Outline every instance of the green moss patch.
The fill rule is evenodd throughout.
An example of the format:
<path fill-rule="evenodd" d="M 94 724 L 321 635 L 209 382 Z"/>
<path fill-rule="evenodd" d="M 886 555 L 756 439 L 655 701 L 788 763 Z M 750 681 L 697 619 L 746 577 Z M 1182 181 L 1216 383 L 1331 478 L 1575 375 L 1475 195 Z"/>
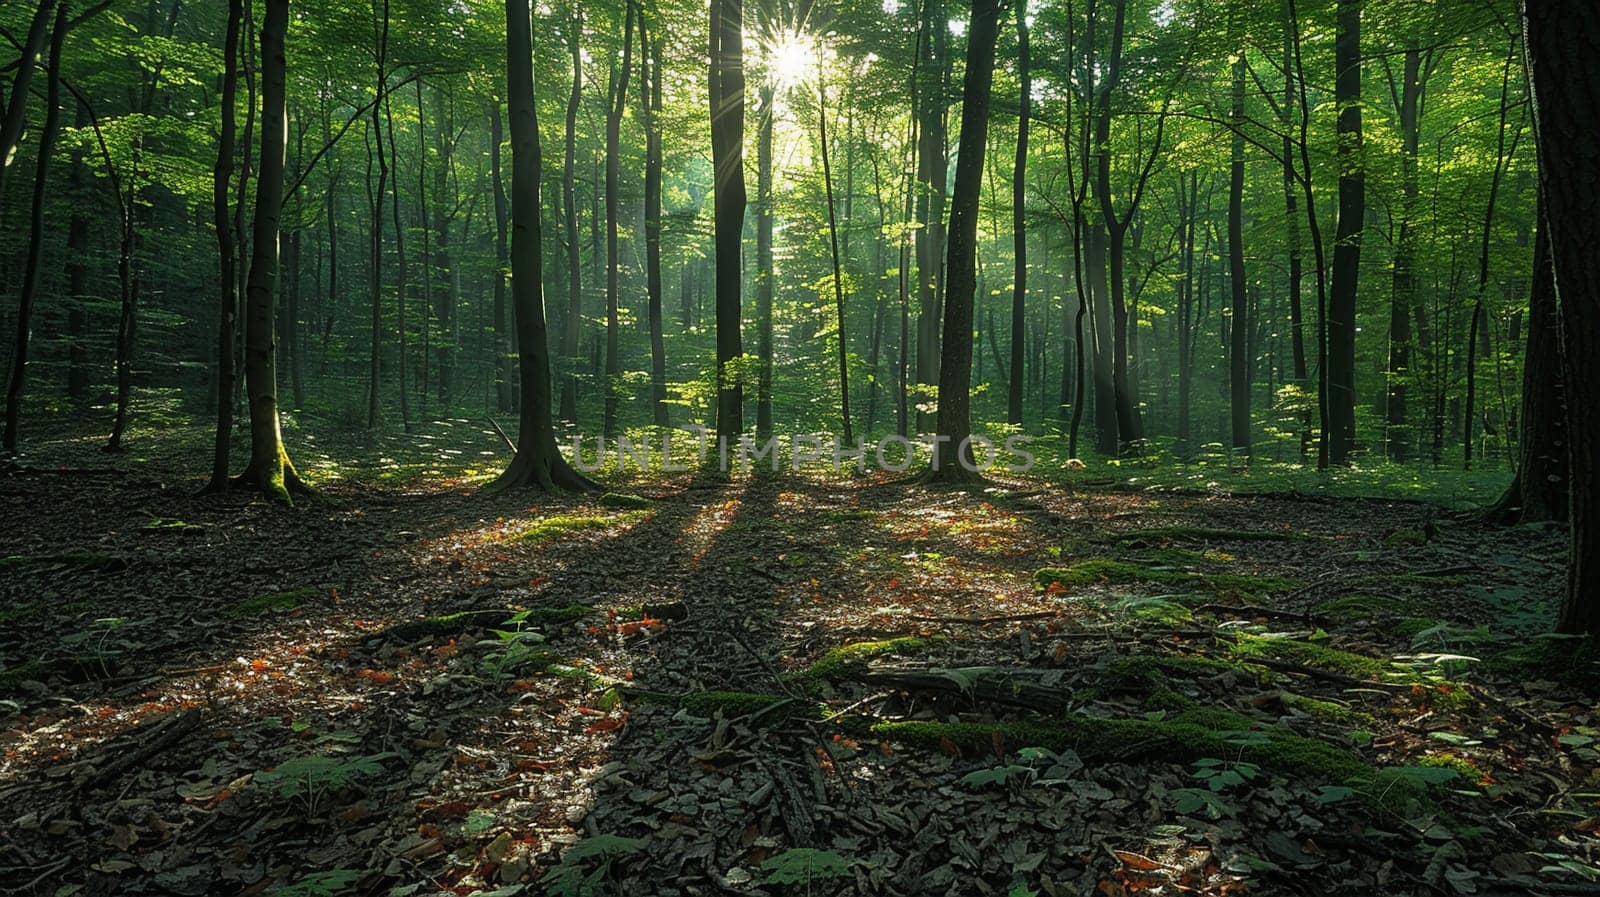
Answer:
<path fill-rule="evenodd" d="M 237 618 L 289 612 L 328 594 L 333 587 L 328 585 L 318 585 L 283 591 L 262 593 L 241 601 L 227 612 L 228 616 Z"/>
<path fill-rule="evenodd" d="M 600 501 L 601 506 L 613 508 L 638 509 L 650 507 L 651 503 L 649 499 L 638 495 L 625 493 L 607 492 L 601 496 Z"/>
<path fill-rule="evenodd" d="M 1246 670 L 1245 665 L 1239 662 L 1198 655 L 1167 655 L 1139 654 L 1117 658 L 1107 665 L 1105 672 L 1107 678 L 1116 683 L 1127 685 L 1145 684 L 1154 685 L 1170 677 L 1193 679 L 1214 677 L 1230 671 Z"/>
<path fill-rule="evenodd" d="M 527 526 L 513 534 L 512 538 L 523 542 L 536 544 L 580 533 L 603 530 L 634 522 L 646 516 L 645 511 L 630 511 L 619 514 L 611 515 L 554 515 L 536 519 Z"/>
<path fill-rule="evenodd" d="M 851 673 L 862 669 L 870 659 L 895 654 L 906 655 L 923 653 L 929 645 L 929 640 L 917 637 L 899 637 L 885 640 L 859 642 L 832 648 L 808 668 L 793 675 L 792 679 L 813 682 L 834 681 L 845 678 Z"/>
<path fill-rule="evenodd" d="M 580 604 L 570 604 L 562 606 L 537 607 L 524 611 L 505 609 L 468 610 L 401 623 L 375 634 L 369 638 L 387 638 L 409 643 L 429 637 L 454 636 L 471 631 L 504 628 L 513 617 L 523 613 L 522 625 L 559 625 L 577 620 L 597 612 L 595 608 Z"/>
<path fill-rule="evenodd" d="M 1246 635 L 1240 636 L 1231 649 L 1234 655 L 1241 658 L 1266 657 L 1345 674 L 1359 678 L 1377 679 L 1393 671 L 1388 661 L 1373 657 L 1340 650 L 1311 642 L 1272 636 Z"/>
<path fill-rule="evenodd" d="M 1219 595 L 1235 595 L 1250 596 L 1266 593 L 1289 591 L 1297 586 L 1296 581 L 1284 577 L 1195 572 L 1151 567 L 1137 563 L 1101 558 L 1078 561 L 1066 567 L 1045 567 L 1034 572 L 1033 583 L 1037 589 L 1044 590 L 1053 586 L 1072 587 L 1105 583 L 1116 585 L 1149 583 L 1197 588 Z"/>

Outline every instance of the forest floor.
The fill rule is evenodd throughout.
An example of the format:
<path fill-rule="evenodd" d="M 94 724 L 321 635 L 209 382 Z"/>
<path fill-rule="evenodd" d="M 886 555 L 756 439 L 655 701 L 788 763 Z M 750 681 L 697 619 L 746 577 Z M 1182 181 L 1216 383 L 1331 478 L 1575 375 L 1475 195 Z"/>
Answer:
<path fill-rule="evenodd" d="M 0 483 L 0 891 L 21 895 L 836 894 L 964 895 L 1600 893 L 1600 723 L 1592 713 L 1593 665 L 1558 661 L 1569 644 L 1540 639 L 1562 578 L 1563 538 L 1546 528 L 1499 529 L 1422 502 L 1066 487 L 1028 479 L 995 479 L 973 489 L 924 488 L 878 475 L 617 476 L 604 499 L 478 494 L 471 467 L 502 448 L 478 426 L 455 422 L 344 449 L 390 466 L 323 482 L 319 500 L 286 510 L 244 496 L 194 497 L 205 437 L 114 463 L 85 434 L 57 434 Z M 455 464 L 401 464 L 406 446 L 451 454 Z"/>

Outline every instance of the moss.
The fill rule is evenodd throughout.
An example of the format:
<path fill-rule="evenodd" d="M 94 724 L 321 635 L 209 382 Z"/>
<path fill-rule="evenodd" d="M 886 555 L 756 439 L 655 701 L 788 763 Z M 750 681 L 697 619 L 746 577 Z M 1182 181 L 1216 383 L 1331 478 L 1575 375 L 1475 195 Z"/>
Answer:
<path fill-rule="evenodd" d="M 850 673 L 860 669 L 869 659 L 894 654 L 916 654 L 924 652 L 930 643 L 927 639 L 907 636 L 875 641 L 858 642 L 832 648 L 808 668 L 793 675 L 792 679 L 816 682 L 833 681 L 847 677 Z"/>
<path fill-rule="evenodd" d="M 1116 658 L 1106 668 L 1106 677 L 1112 681 L 1126 685 L 1160 683 L 1169 675 L 1190 679 L 1215 677 L 1229 671 L 1245 669 L 1243 664 L 1199 655 L 1160 655 L 1141 654 Z"/>
<path fill-rule="evenodd" d="M 1216 541 L 1248 542 L 1257 541 L 1276 541 L 1280 542 L 1307 541 L 1318 542 L 1331 540 L 1328 536 L 1284 530 L 1247 530 L 1176 526 L 1134 530 L 1118 533 L 1111 538 L 1116 541 L 1182 540 L 1211 542 Z"/>
<path fill-rule="evenodd" d="M 1452 769 L 1466 781 L 1479 785 L 1484 785 L 1490 782 L 1489 776 L 1469 759 L 1446 752 L 1426 755 L 1418 760 L 1418 765 L 1425 767 Z"/>
<path fill-rule="evenodd" d="M 1409 596 L 1391 596 L 1369 593 L 1354 593 L 1320 603 L 1312 609 L 1315 614 L 1341 620 L 1368 620 L 1381 617 L 1414 616 L 1428 612 L 1427 602 Z"/>
<path fill-rule="evenodd" d="M 648 508 L 651 504 L 650 500 L 638 495 L 623 493 L 607 492 L 601 496 L 599 501 L 602 506 L 613 508 L 635 509 Z"/>
<path fill-rule="evenodd" d="M 1298 710 L 1316 718 L 1333 722 L 1347 722 L 1363 716 L 1346 705 L 1335 702 L 1296 694 L 1289 692 L 1281 692 L 1281 699 L 1284 705 Z"/>
<path fill-rule="evenodd" d="M 1423 632 L 1439 625 L 1441 621 L 1427 617 L 1407 617 L 1394 623 L 1390 630 L 1396 637 L 1404 639 L 1412 639 Z"/>
<path fill-rule="evenodd" d="M 1384 544 L 1388 546 L 1421 546 L 1427 544 L 1428 540 L 1426 533 L 1422 529 L 1408 528 L 1393 531 L 1384 538 Z"/>
<path fill-rule="evenodd" d="M 514 534 L 513 538 L 523 542 L 540 543 L 579 533 L 609 529 L 616 526 L 637 521 L 647 514 L 642 511 L 630 511 L 614 515 L 554 515 L 536 519 L 527 526 Z"/>
<path fill-rule="evenodd" d="M 318 585 L 283 591 L 262 593 L 243 600 L 228 611 L 227 615 L 234 618 L 288 612 L 328 594 L 332 587 L 328 585 Z"/>
<path fill-rule="evenodd" d="M 1369 656 L 1344 651 L 1311 642 L 1271 636 L 1257 636 L 1245 634 L 1239 637 L 1232 647 L 1232 653 L 1241 658 L 1268 657 L 1346 674 L 1360 678 L 1375 679 L 1391 672 L 1391 664 L 1387 661 Z"/>
<path fill-rule="evenodd" d="M 1033 583 L 1037 589 L 1046 590 L 1056 585 L 1072 587 L 1099 583 L 1120 584 L 1150 583 L 1194 586 L 1218 595 L 1237 595 L 1252 596 L 1257 594 L 1292 590 L 1297 584 L 1294 580 L 1282 577 L 1211 573 L 1199 573 L 1177 570 L 1155 569 L 1135 563 L 1101 558 L 1095 558 L 1077 562 L 1067 567 L 1045 567 L 1034 572 Z"/>
<path fill-rule="evenodd" d="M 1112 719 L 1075 715 L 1052 721 L 1020 721 L 985 724 L 918 721 L 884 722 L 872 726 L 872 734 L 922 748 L 947 750 L 951 745 L 970 756 L 992 752 L 997 742 L 1009 750 L 1030 746 L 1074 750 L 1086 760 L 1125 760 L 1149 757 L 1183 761 L 1207 757 L 1235 757 L 1286 773 L 1293 773 L 1318 781 L 1335 783 L 1371 779 L 1375 770 L 1351 753 L 1322 741 L 1292 734 L 1226 710 L 1190 707 L 1163 719 Z"/>
<path fill-rule="evenodd" d="M 0 558 L 0 569 L 12 569 L 33 566 L 77 567 L 100 571 L 112 571 L 124 569 L 128 566 L 128 561 L 120 557 L 97 552 L 83 551 L 74 551 L 55 555 L 33 556 L 9 556 Z"/>
<path fill-rule="evenodd" d="M 522 612 L 512 609 L 492 609 L 463 611 L 405 622 L 374 634 L 371 638 L 387 638 L 405 642 L 411 642 L 433 636 L 454 636 L 469 631 L 502 628 L 518 613 L 526 613 L 522 625 L 558 625 L 571 622 L 597 612 L 595 608 L 575 603 L 562 606 L 537 607 Z"/>

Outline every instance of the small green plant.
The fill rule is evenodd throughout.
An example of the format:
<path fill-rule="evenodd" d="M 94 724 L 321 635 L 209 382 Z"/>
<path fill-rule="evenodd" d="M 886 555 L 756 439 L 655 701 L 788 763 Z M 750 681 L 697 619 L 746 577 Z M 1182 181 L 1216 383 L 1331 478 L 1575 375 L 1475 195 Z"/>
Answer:
<path fill-rule="evenodd" d="M 1018 763 L 997 766 L 972 772 L 962 778 L 960 783 L 973 787 L 980 787 L 993 784 L 1006 785 L 1018 780 L 1025 785 L 1056 785 L 1064 783 L 1083 767 L 1082 761 L 1074 751 L 1066 749 L 1058 753 L 1042 747 L 1024 747 L 1017 752 Z"/>
<path fill-rule="evenodd" d="M 547 657 L 548 652 L 540 646 L 545 640 L 542 634 L 525 628 L 533 611 L 525 610 L 514 615 L 502 624 L 504 628 L 493 630 L 499 641 L 491 646 L 480 662 L 480 669 L 494 679 L 499 680 L 513 673 L 522 666 Z"/>
<path fill-rule="evenodd" d="M 641 852 L 645 844 L 644 840 L 609 834 L 602 834 L 580 841 L 567 850 L 560 861 L 540 879 L 550 897 L 592 897 L 606 892 L 603 887 L 614 865 L 620 860 Z"/>
<path fill-rule="evenodd" d="M 1178 813 L 1188 815 L 1202 813 L 1208 818 L 1215 820 L 1234 815 L 1236 811 L 1232 804 L 1223 799 L 1219 794 L 1205 788 L 1178 788 L 1170 791 L 1169 795 L 1176 799 L 1175 808 Z"/>
<path fill-rule="evenodd" d="M 1261 770 L 1258 765 L 1243 761 L 1225 761 L 1214 758 L 1202 758 L 1194 762 L 1195 770 L 1190 777 L 1204 782 L 1212 792 L 1220 792 L 1245 784 L 1259 776 Z"/>
<path fill-rule="evenodd" d="M 112 636 L 129 624 L 129 617 L 108 617 L 94 620 L 87 628 L 65 635 L 61 640 L 64 645 L 82 648 L 99 668 L 103 675 L 110 675 L 110 662 L 118 653 L 117 648 L 127 645 L 112 642 Z"/>
<path fill-rule="evenodd" d="M 810 848 L 792 848 L 767 859 L 761 867 L 766 873 L 760 881 L 765 884 L 805 886 L 809 895 L 811 885 L 815 882 L 845 877 L 849 874 L 850 861 L 835 852 Z"/>
<path fill-rule="evenodd" d="M 337 897 L 350 891 L 363 875 L 362 871 L 351 869 L 336 869 L 330 871 L 311 873 L 291 884 L 279 885 L 270 889 L 265 893 L 270 897 Z"/>
<path fill-rule="evenodd" d="M 273 769 L 258 773 L 254 777 L 255 783 L 272 789 L 279 798 L 299 802 L 308 815 L 315 815 L 327 796 L 351 785 L 360 779 L 382 774 L 382 762 L 396 756 L 392 751 L 344 758 L 324 756 L 308 756 L 291 759 Z"/>

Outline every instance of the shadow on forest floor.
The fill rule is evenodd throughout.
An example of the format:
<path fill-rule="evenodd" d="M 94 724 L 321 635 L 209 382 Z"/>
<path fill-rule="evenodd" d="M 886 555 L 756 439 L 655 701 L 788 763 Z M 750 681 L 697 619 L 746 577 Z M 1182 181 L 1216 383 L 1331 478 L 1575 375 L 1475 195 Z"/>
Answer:
<path fill-rule="evenodd" d="M 237 496 L 201 499 L 175 453 L 111 467 L 68 438 L 44 451 L 50 465 L 0 478 L 0 537 L 1 889 L 36 894 L 464 894 L 525 885 L 529 894 L 1124 894 L 1166 885 L 1200 893 L 1584 893 L 1596 859 L 1589 701 L 1579 686 L 1532 679 L 1511 661 L 1534 654 L 1559 577 L 1560 538 L 1542 530 L 1493 530 L 1417 503 L 1070 489 L 1013 479 L 968 491 L 923 488 L 869 476 L 618 477 L 603 500 L 477 495 L 462 474 L 497 450 L 476 426 L 458 420 L 382 444 L 387 469 L 325 485 L 323 500 L 291 510 Z"/>

